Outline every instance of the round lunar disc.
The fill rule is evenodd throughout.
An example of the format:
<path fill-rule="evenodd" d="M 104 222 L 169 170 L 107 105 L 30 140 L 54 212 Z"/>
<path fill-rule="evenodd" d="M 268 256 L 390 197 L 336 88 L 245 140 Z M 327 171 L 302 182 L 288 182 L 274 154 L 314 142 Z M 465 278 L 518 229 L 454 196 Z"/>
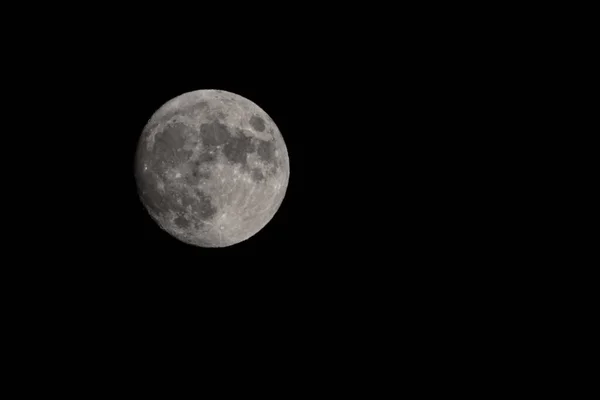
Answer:
<path fill-rule="evenodd" d="M 154 113 L 146 125 L 139 140 L 136 156 L 135 171 L 140 198 L 152 218 L 162 229 L 183 242 L 202 247 L 226 247 L 248 239 L 261 230 L 273 217 L 283 201 L 289 180 L 289 159 L 287 149 L 280 131 L 268 114 L 252 101 L 234 93 L 218 90 L 199 90 L 183 94 L 167 102 Z"/>

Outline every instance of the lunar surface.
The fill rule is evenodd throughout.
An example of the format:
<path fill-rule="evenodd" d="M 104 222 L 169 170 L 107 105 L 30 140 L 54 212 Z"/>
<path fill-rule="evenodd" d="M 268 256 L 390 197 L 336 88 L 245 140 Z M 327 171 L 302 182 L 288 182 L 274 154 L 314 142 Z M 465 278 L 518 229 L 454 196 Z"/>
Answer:
<path fill-rule="evenodd" d="M 167 102 L 154 113 L 143 130 L 136 153 L 135 172 L 140 198 L 150 215 L 162 229 L 183 242 L 202 247 L 224 247 L 233 245 L 256 235 L 273 217 L 284 199 L 289 177 L 289 161 L 287 149 L 279 129 L 269 115 L 253 102 L 237 94 L 219 90 L 201 90 L 183 94 Z"/>

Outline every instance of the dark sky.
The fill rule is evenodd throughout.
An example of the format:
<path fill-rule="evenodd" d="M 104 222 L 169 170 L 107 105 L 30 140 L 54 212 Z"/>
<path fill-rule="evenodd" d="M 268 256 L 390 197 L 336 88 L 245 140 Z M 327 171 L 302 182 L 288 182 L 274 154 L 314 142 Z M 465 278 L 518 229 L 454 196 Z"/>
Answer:
<path fill-rule="evenodd" d="M 176 270 L 186 276 L 257 271 L 261 274 L 336 279 L 354 273 L 367 274 L 366 265 L 384 273 L 397 262 L 435 259 L 453 250 L 445 244 L 452 235 L 456 213 L 451 212 L 460 176 L 452 174 L 448 166 L 455 162 L 449 149 L 457 143 L 452 133 L 468 129 L 451 107 L 460 102 L 461 81 L 454 71 L 458 53 L 444 43 L 444 36 L 415 26 L 374 23 L 369 35 L 350 19 L 340 25 L 302 24 L 283 30 L 280 25 L 266 31 L 220 31 L 219 35 L 154 34 L 137 26 L 94 27 L 79 36 L 69 29 L 51 36 L 39 36 L 33 47 L 15 46 L 27 61 L 15 66 L 28 74 L 28 83 L 42 95 L 38 102 L 51 107 L 38 109 L 49 122 L 39 134 L 39 160 L 51 160 L 36 169 L 43 177 L 37 187 L 46 194 L 42 216 L 49 219 L 48 255 L 65 258 L 65 263 L 93 263 L 97 260 L 130 279 L 148 273 L 169 275 Z M 289 150 L 291 175 L 285 200 L 272 221 L 253 238 L 225 249 L 202 249 L 181 243 L 159 229 L 140 206 L 133 175 L 133 159 L 138 137 L 153 112 L 168 100 L 183 93 L 200 89 L 221 89 L 240 94 L 261 106 L 276 121 Z"/>
<path fill-rule="evenodd" d="M 192 374 L 204 356 L 192 354 L 194 349 L 236 353 L 233 358 L 218 356 L 221 363 L 249 353 L 247 360 L 263 360 L 263 348 L 277 355 L 268 361 L 283 373 L 303 378 L 317 370 L 322 379 L 330 378 L 334 359 L 356 370 L 385 366 L 384 376 L 397 372 L 387 364 L 404 358 L 408 348 L 428 367 L 442 365 L 423 355 L 428 348 L 437 357 L 436 346 L 461 352 L 444 358 L 446 363 L 465 358 L 453 336 L 468 342 L 500 327 L 492 306 L 514 296 L 501 282 L 526 282 L 521 272 L 509 273 L 527 261 L 509 252 L 528 246 L 533 235 L 511 220 L 510 207 L 522 205 L 521 192 L 510 194 L 502 187 L 513 182 L 495 179 L 493 167 L 506 171 L 514 160 L 508 151 L 493 159 L 501 146 L 521 148 L 519 125 L 509 121 L 521 92 L 511 87 L 507 68 L 491 69 L 501 61 L 518 73 L 522 64 L 507 62 L 478 27 L 471 28 L 429 2 L 419 14 L 364 6 L 352 11 L 350 2 L 330 12 L 281 2 L 276 17 L 243 17 L 239 25 L 232 21 L 235 8 L 219 14 L 189 9 L 176 5 L 143 6 L 160 14 L 151 17 L 119 10 L 65 10 L 62 19 L 26 12 L 27 20 L 3 36 L 3 95 L 16 111 L 4 112 L 3 141 L 3 199 L 15 204 L 4 207 L 3 221 L 16 220 L 15 229 L 4 223 L 3 264 L 6 305 L 19 322 L 4 324 L 19 336 L 32 338 L 22 349 L 40 346 L 60 353 L 45 360 L 65 360 L 64 348 L 80 342 L 74 351 L 84 360 L 106 359 L 111 372 L 123 364 L 127 380 L 134 369 L 124 356 L 155 367 L 158 347 L 188 357 Z M 234 92 L 255 102 L 275 120 L 287 145 L 290 161 L 290 178 L 286 198 L 270 223 L 249 240 L 224 249 L 203 249 L 184 244 L 159 229 L 140 204 L 133 172 L 135 148 L 145 123 L 160 106 L 181 93 L 201 89 L 219 89 Z M 299 374 L 288 374 L 285 361 L 306 368 Z M 364 359 L 377 354 L 382 360 L 360 362 Z M 502 20 L 501 35 L 509 30 Z M 305 387 L 305 381 L 288 387 Z"/>

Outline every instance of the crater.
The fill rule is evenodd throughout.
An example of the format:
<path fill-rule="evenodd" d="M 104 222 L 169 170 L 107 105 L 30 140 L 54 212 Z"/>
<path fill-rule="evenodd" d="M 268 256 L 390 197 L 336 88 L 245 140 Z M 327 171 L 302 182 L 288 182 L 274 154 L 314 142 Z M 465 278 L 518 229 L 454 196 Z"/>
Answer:
<path fill-rule="evenodd" d="M 249 123 L 252 127 L 254 129 L 259 132 L 263 132 L 265 128 L 265 124 L 264 120 L 260 117 L 256 115 L 253 115 L 250 119 Z"/>

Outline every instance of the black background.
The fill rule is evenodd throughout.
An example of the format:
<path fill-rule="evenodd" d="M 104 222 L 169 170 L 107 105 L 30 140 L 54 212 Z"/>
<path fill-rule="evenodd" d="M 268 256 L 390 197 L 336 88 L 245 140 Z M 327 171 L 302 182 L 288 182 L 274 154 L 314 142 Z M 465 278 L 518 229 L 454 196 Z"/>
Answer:
<path fill-rule="evenodd" d="M 7 49 L 15 52 L 6 63 L 14 73 L 6 73 L 6 84 L 17 83 L 20 101 L 13 101 L 25 121 L 45 121 L 25 130 L 34 132 L 35 140 L 26 135 L 16 135 L 19 145 L 6 148 L 27 148 L 33 157 L 11 151 L 29 178 L 17 180 L 35 196 L 21 196 L 16 201 L 34 210 L 34 223 L 22 226 L 24 238 L 39 254 L 77 271 L 96 271 L 106 279 L 132 281 L 140 277 L 153 281 L 165 280 L 183 284 L 233 276 L 286 289 L 275 277 L 284 276 L 299 287 L 309 282 L 326 282 L 325 287 L 338 279 L 382 281 L 387 274 L 428 274 L 417 265 L 438 265 L 438 261 L 458 257 L 477 259 L 474 242 L 488 240 L 478 233 L 492 216 L 486 211 L 467 227 L 466 216 L 496 194 L 476 189 L 490 178 L 476 175 L 502 137 L 494 138 L 504 121 L 486 96 L 509 82 L 508 75 L 491 69 L 503 61 L 495 47 L 494 35 L 479 35 L 488 17 L 464 26 L 446 17 L 442 8 L 396 13 L 347 7 L 336 12 L 299 7 L 273 9 L 279 17 L 256 23 L 262 11 L 235 13 L 241 20 L 209 18 L 191 22 L 195 15 L 211 15 L 190 10 L 175 18 L 169 10 L 122 11 L 90 10 L 60 23 L 40 16 L 24 25 L 18 38 L 7 40 Z M 245 242 L 224 249 L 203 249 L 183 244 L 159 229 L 149 218 L 137 196 L 132 163 L 138 138 L 149 117 L 165 102 L 185 92 L 211 88 L 235 92 L 257 103 L 275 120 L 288 147 L 291 171 L 287 194 L 277 214 L 263 230 Z M 33 239 L 30 228 L 38 231 L 43 240 Z M 439 266 L 440 281 L 448 277 L 445 269 Z"/>
<path fill-rule="evenodd" d="M 11 108 L 4 108 L 2 197 L 8 204 L 3 208 L 2 289 L 6 331 L 16 339 L 6 345 L 18 351 L 13 371 L 58 371 L 62 380 L 50 378 L 52 384 L 80 381 L 71 370 L 104 380 L 87 386 L 95 390 L 117 380 L 148 388 L 146 370 L 185 369 L 179 380 L 196 382 L 212 373 L 228 380 L 233 364 L 243 374 L 263 370 L 267 387 L 278 381 L 292 390 L 330 381 L 336 390 L 365 383 L 369 396 L 380 381 L 396 382 L 412 374 L 427 381 L 419 388 L 469 386 L 492 360 L 502 368 L 527 358 L 545 335 L 528 329 L 542 309 L 558 310 L 535 290 L 562 291 L 541 281 L 549 272 L 528 272 L 529 265 L 540 265 L 540 253 L 534 246 L 537 203 L 526 192 L 541 175 L 546 163 L 520 181 L 520 159 L 540 152 L 522 141 L 539 124 L 533 117 L 527 126 L 520 119 L 532 115 L 538 90 L 533 84 L 550 63 L 528 63 L 547 33 L 529 22 L 542 20 L 539 8 L 529 16 L 521 10 L 477 10 L 470 6 L 423 4 L 421 10 L 349 3 L 331 8 L 283 3 L 260 10 L 246 10 L 228 2 L 219 13 L 208 9 L 211 4 L 142 6 L 132 10 L 103 6 L 36 6 L 19 15 L 5 11 L 2 27 L 2 95 Z M 224 249 L 202 249 L 181 243 L 158 228 L 139 202 L 133 172 L 134 152 L 143 127 L 156 109 L 173 97 L 197 89 L 223 89 L 243 96 L 259 104 L 277 124 L 288 147 L 291 171 L 287 194 L 273 221 L 249 240 Z M 534 27 L 527 42 L 518 26 Z M 88 373 L 90 359 L 103 373 Z M 551 91 L 554 76 L 539 85 Z M 58 366 L 62 362 L 74 367 L 64 374 Z M 448 386 L 437 379 L 437 375 L 452 377 Z M 463 372 L 460 363 L 476 366 Z"/>
<path fill-rule="evenodd" d="M 138 25 L 86 26 L 86 21 L 35 38 L 35 45 L 15 48 L 24 54 L 17 65 L 28 75 L 26 98 L 41 105 L 28 118 L 48 121 L 37 133 L 36 161 L 28 165 L 36 175 L 35 191 L 43 192 L 44 202 L 30 198 L 43 240 L 34 240 L 28 232 L 22 235 L 37 251 L 26 254 L 46 261 L 31 264 L 47 280 L 69 282 L 84 292 L 108 287 L 118 296 L 140 296 L 156 300 L 162 296 L 193 296 L 224 291 L 229 299 L 262 291 L 309 301 L 306 295 L 299 295 L 306 287 L 315 296 L 337 296 L 335 290 L 386 296 L 394 292 L 383 288 L 397 281 L 385 277 L 426 273 L 418 266 L 444 255 L 449 247 L 441 245 L 449 227 L 437 218 L 448 204 L 440 182 L 444 173 L 436 159 L 449 135 L 438 130 L 438 124 L 448 122 L 436 107 L 448 93 L 437 70 L 440 60 L 428 56 L 431 47 L 422 47 L 414 31 L 391 24 L 380 24 L 368 35 L 350 20 L 342 20 L 351 25 L 345 29 L 323 22 L 309 25 L 271 26 L 265 31 L 254 29 L 217 29 L 218 34 L 175 34 Z M 138 198 L 132 166 L 138 139 L 149 118 L 165 102 L 185 92 L 201 89 L 219 89 L 234 92 L 255 102 L 273 118 L 284 137 L 290 158 L 290 179 L 285 199 L 270 224 L 250 239 L 225 249 L 204 249 L 184 244 L 161 230 L 150 218 Z M 58 263 L 59 269 L 46 267 Z"/>
<path fill-rule="evenodd" d="M 398 284 L 390 276 L 410 273 L 414 267 L 397 269 L 414 257 L 415 229 L 415 192 L 410 189 L 420 168 L 407 160 L 415 157 L 413 116 L 415 98 L 409 89 L 414 83 L 413 67 L 397 69 L 393 61 L 399 50 L 381 52 L 368 41 L 335 32 L 323 37 L 307 27 L 284 31 L 275 28 L 263 36 L 251 31 L 219 32 L 218 37 L 183 40 L 161 31 L 158 40 L 138 27 L 121 30 L 106 26 L 84 35 L 77 29 L 67 29 L 62 36 L 36 37 L 35 52 L 27 51 L 20 66 L 28 75 L 27 103 L 35 97 L 36 111 L 23 110 L 29 120 L 45 120 L 44 129 L 37 130 L 33 161 L 25 166 L 31 169 L 36 196 L 18 199 L 32 206 L 36 236 L 27 225 L 21 227 L 28 250 L 20 250 L 22 267 L 15 269 L 28 289 L 22 293 L 36 292 L 35 313 L 48 317 L 50 326 L 72 323 L 110 335 L 117 326 L 135 349 L 147 334 L 174 330 L 184 335 L 204 328 L 216 336 L 230 337 L 258 326 L 271 326 L 273 341 L 282 340 L 291 330 L 310 337 L 316 334 L 303 320 L 326 326 L 363 312 L 369 319 L 385 313 L 383 305 L 391 303 Z M 149 217 L 138 197 L 133 171 L 136 144 L 148 119 L 165 102 L 185 92 L 201 89 L 219 89 L 234 92 L 255 102 L 275 120 L 286 142 L 290 160 L 290 178 L 286 196 L 273 220 L 251 239 L 225 249 L 204 249 L 184 244 L 161 230 Z M 383 306 L 375 308 L 364 306 L 373 300 Z M 234 322 L 239 328 L 221 330 Z M 294 350 L 301 352 L 310 344 L 303 344 Z M 103 329 L 97 321 L 108 321 Z M 21 135 L 22 147 L 28 138 Z"/>
<path fill-rule="evenodd" d="M 35 136 L 17 135 L 17 146 L 6 146 L 26 176 L 11 173 L 31 196 L 10 197 L 26 207 L 32 222 L 20 226 L 32 270 L 44 281 L 63 282 L 85 293 L 106 289 L 114 295 L 159 301 L 170 298 L 202 296 L 235 301 L 268 293 L 271 303 L 282 307 L 331 296 L 349 302 L 388 296 L 426 286 L 441 288 L 449 281 L 460 281 L 468 271 L 448 268 L 446 264 L 478 261 L 479 252 L 491 239 L 480 233 L 491 217 L 487 210 L 472 220 L 466 217 L 488 200 L 489 194 L 476 188 L 490 178 L 475 175 L 490 151 L 484 142 L 500 125 L 496 118 L 483 118 L 491 108 L 483 93 L 492 91 L 503 78 L 487 69 L 499 60 L 482 51 L 493 46 L 493 38 L 474 40 L 477 29 L 460 28 L 436 9 L 416 14 L 356 13 L 305 13 L 293 8 L 262 24 L 244 16 L 239 24 L 210 19 L 188 23 L 169 14 L 152 16 L 111 14 L 105 18 L 88 15 L 60 24 L 29 23 L 33 32 L 9 43 L 14 55 L 7 63 L 15 74 L 6 73 L 6 83 L 17 82 L 19 95 L 14 102 Z M 223 249 L 204 249 L 184 244 L 160 230 L 147 214 L 138 198 L 132 164 L 139 136 L 151 115 L 165 102 L 187 91 L 217 89 L 234 92 L 255 102 L 273 118 L 284 137 L 290 158 L 290 177 L 287 194 L 277 214 L 265 228 L 247 241 Z M 278 302 L 279 298 L 295 299 L 294 303 Z M 28 149 L 27 156 L 15 149 Z"/>
<path fill-rule="evenodd" d="M 325 288 L 338 280 L 373 279 L 385 283 L 384 275 L 398 273 L 412 274 L 423 270 L 413 267 L 398 270 L 397 263 L 425 263 L 446 256 L 455 227 L 452 223 L 455 192 L 460 189 L 460 176 L 451 174 L 448 166 L 463 162 L 448 149 L 461 141 L 456 129 L 468 129 L 453 105 L 459 105 L 460 70 L 452 67 L 461 56 L 453 41 L 418 24 L 369 23 L 368 29 L 351 18 L 312 18 L 309 25 L 290 15 L 266 26 L 209 27 L 180 24 L 174 29 L 149 27 L 116 18 L 109 27 L 82 19 L 35 38 L 35 46 L 15 46 L 27 62 L 17 64 L 27 72 L 32 90 L 25 95 L 40 98 L 36 117 L 50 121 L 39 133 L 38 163 L 31 166 L 39 175 L 36 185 L 46 198 L 36 215 L 45 222 L 44 252 L 72 270 L 109 280 L 133 283 L 137 279 L 183 285 L 214 280 L 224 285 L 229 276 L 287 290 L 322 281 Z M 133 159 L 139 136 L 150 116 L 165 102 L 185 92 L 202 89 L 219 89 L 234 92 L 254 101 L 272 117 L 282 133 L 290 156 L 290 181 L 284 201 L 272 221 L 255 236 L 235 246 L 221 249 L 202 249 L 179 242 L 158 228 L 140 204 L 133 174 Z"/>
<path fill-rule="evenodd" d="M 226 13 L 212 14 L 203 3 L 200 10 L 147 6 L 153 15 L 121 10 L 66 10 L 62 19 L 39 11 L 5 36 L 4 94 L 16 111 L 8 119 L 16 125 L 4 135 L 4 199 L 16 204 L 5 208 L 5 220 L 16 220 L 17 227 L 4 230 L 11 241 L 4 246 L 17 254 L 5 257 L 7 308 L 15 314 L 15 335 L 25 339 L 33 352 L 48 352 L 47 360 L 63 359 L 62 346 L 76 349 L 76 365 L 92 358 L 111 364 L 110 370 L 137 364 L 156 365 L 156 359 L 194 353 L 184 364 L 195 374 L 199 352 L 212 350 L 248 361 L 240 367 L 249 370 L 269 351 L 268 362 L 276 368 L 290 362 L 328 379 L 341 363 L 357 370 L 390 364 L 413 351 L 416 361 L 407 369 L 420 371 L 435 365 L 448 370 L 463 356 L 460 342 L 474 343 L 500 326 L 495 317 L 507 298 L 523 290 L 517 284 L 505 293 L 502 281 L 528 282 L 505 267 L 522 261 L 509 253 L 528 244 L 515 235 L 516 225 L 504 231 L 510 204 L 520 204 L 520 195 L 507 196 L 489 164 L 505 168 L 513 159 L 494 160 L 496 148 L 517 143 L 505 132 L 518 132 L 506 117 L 523 111 L 516 102 L 490 101 L 510 88 L 510 70 L 521 71 L 521 63 L 505 61 L 490 35 L 480 34 L 489 19 L 485 14 L 469 25 L 450 17 L 446 10 L 427 5 L 419 12 L 342 7 L 330 11 L 300 6 L 279 6 L 264 13 L 248 14 L 233 5 Z M 138 197 L 133 171 L 136 144 L 148 119 L 165 102 L 185 92 L 203 89 L 225 89 L 254 101 L 274 119 L 286 143 L 290 159 L 290 179 L 285 199 L 271 222 L 251 239 L 225 249 L 204 249 L 184 244 L 160 230 L 147 214 Z M 396 375 L 392 368 L 382 372 L 373 368 L 378 378 Z"/>

